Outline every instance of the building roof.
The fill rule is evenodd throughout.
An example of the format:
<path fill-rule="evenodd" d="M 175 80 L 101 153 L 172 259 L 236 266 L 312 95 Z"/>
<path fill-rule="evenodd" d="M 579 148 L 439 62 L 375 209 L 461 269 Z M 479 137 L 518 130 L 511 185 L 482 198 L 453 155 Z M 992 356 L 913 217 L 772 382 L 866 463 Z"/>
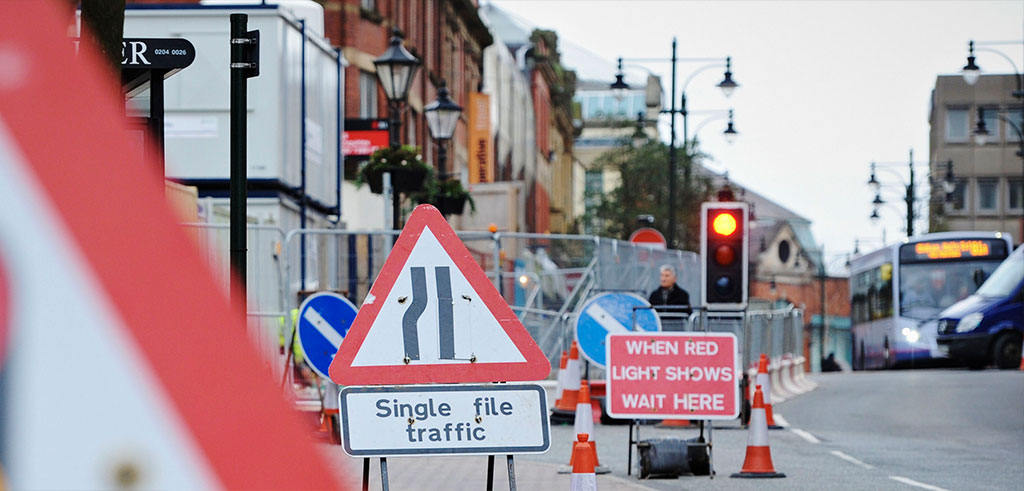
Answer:
<path fill-rule="evenodd" d="M 610 83 L 614 81 L 617 70 L 616 62 L 595 53 L 579 45 L 560 37 L 558 47 L 561 64 L 567 68 L 575 71 L 580 82 L 590 82 L 589 87 L 600 87 L 607 88 Z M 537 27 L 522 17 L 489 3 L 480 7 L 481 16 L 492 31 L 499 38 L 513 51 L 522 46 L 530 44 L 530 36 Z M 647 72 L 630 69 L 625 69 L 625 80 L 628 84 L 641 88 L 647 84 Z"/>
<path fill-rule="evenodd" d="M 522 46 L 531 44 L 530 37 L 535 27 L 523 18 L 505 10 L 499 8 L 490 2 L 479 7 L 479 15 L 495 36 L 499 38 L 513 53 Z"/>

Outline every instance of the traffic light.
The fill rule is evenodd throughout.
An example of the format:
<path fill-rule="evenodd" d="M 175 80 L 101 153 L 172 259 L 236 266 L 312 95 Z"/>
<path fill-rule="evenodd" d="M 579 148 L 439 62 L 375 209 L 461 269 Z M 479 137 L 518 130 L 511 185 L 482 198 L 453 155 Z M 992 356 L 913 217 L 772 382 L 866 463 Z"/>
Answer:
<path fill-rule="evenodd" d="M 701 205 L 701 252 L 702 304 L 710 310 L 741 310 L 746 308 L 748 291 L 747 285 L 748 265 L 747 256 L 748 212 L 747 203 L 727 202 L 708 202 Z"/>

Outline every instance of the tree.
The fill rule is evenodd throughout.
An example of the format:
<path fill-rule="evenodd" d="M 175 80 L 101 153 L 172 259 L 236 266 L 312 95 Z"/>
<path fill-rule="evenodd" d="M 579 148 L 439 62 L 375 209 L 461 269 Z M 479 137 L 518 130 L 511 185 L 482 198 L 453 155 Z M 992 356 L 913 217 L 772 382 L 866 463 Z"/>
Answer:
<path fill-rule="evenodd" d="M 652 215 L 655 219 L 654 227 L 665 233 L 669 219 L 667 170 L 669 166 L 669 147 L 661 141 L 649 141 L 638 148 L 634 148 L 624 141 L 622 145 L 606 152 L 595 160 L 596 170 L 611 171 L 618 174 L 620 179 L 619 186 L 609 193 L 604 193 L 598 190 L 588 190 L 585 199 L 596 204 L 588 209 L 583 218 L 587 228 L 601 235 L 625 239 L 640 226 L 637 221 L 638 215 Z M 710 180 L 698 172 L 692 172 L 693 178 L 689 187 L 684 186 L 683 178 L 686 167 L 697 165 L 704 156 L 692 147 L 688 153 L 677 147 L 676 202 L 675 210 L 677 226 L 675 241 L 684 249 L 695 250 L 699 247 L 700 204 L 708 199 L 711 193 Z"/>

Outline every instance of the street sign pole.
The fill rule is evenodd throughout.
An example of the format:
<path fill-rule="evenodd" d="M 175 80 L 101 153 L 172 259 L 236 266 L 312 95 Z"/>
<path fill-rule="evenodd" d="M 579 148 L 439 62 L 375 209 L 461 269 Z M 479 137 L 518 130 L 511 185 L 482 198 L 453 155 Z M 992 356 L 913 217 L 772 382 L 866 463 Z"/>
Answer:
<path fill-rule="evenodd" d="M 230 187 L 229 191 L 230 221 L 230 262 L 236 274 L 239 288 L 233 289 L 232 294 L 242 294 L 241 302 L 234 303 L 245 306 L 246 270 L 246 215 L 247 193 L 247 157 L 246 153 L 247 133 L 247 78 L 259 75 L 258 55 L 259 31 L 247 31 L 247 14 L 230 14 L 231 31 L 230 48 L 231 57 L 230 66 Z"/>

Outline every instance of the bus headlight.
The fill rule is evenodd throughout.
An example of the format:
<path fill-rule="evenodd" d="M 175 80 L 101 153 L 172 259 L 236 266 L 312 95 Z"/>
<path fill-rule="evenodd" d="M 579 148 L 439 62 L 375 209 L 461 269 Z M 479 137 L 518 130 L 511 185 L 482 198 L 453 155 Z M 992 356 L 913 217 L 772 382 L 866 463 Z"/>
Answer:
<path fill-rule="evenodd" d="M 903 328 L 901 332 L 908 342 L 912 343 L 916 343 L 920 338 L 920 333 L 918 330 L 910 328 Z"/>
<path fill-rule="evenodd" d="M 976 312 L 963 317 L 956 326 L 956 332 L 961 333 L 972 331 L 980 324 L 983 319 L 983 314 L 979 312 Z"/>

